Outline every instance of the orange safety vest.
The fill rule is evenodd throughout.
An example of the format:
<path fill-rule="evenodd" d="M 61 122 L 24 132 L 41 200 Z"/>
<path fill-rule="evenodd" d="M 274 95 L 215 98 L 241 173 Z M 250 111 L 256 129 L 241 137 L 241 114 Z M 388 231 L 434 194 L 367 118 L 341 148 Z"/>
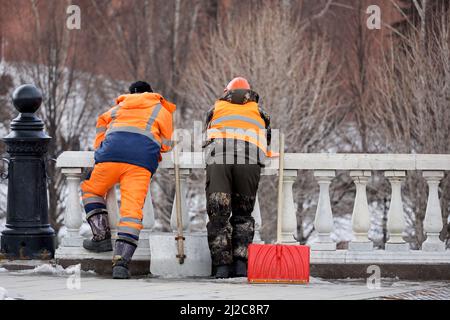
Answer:
<path fill-rule="evenodd" d="M 247 141 L 255 145 L 268 155 L 266 134 L 265 129 L 265 122 L 260 114 L 258 104 L 255 102 L 249 102 L 243 105 L 239 104 L 233 104 L 226 101 L 218 100 L 215 105 L 212 118 L 207 131 L 207 139 L 225 139 L 227 138 Z"/>

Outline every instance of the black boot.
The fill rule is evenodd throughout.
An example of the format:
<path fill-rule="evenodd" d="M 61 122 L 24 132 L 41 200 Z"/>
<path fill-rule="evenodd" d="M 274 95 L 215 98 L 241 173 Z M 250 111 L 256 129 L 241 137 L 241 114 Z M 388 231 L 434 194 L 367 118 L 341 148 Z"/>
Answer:
<path fill-rule="evenodd" d="M 136 245 L 130 243 L 122 240 L 117 240 L 115 244 L 115 250 L 113 260 L 113 269 L 112 273 L 113 279 L 129 279 L 131 275 L 129 271 L 128 266 L 135 251 Z"/>
<path fill-rule="evenodd" d="M 216 269 L 214 277 L 217 279 L 226 278 L 230 278 L 231 274 L 230 271 L 230 266 L 228 265 L 220 265 L 216 267 Z"/>
<path fill-rule="evenodd" d="M 235 259 L 233 263 L 233 277 L 247 277 L 247 261 L 246 261 L 242 259 Z"/>
<path fill-rule="evenodd" d="M 87 220 L 91 228 L 93 235 L 93 239 L 87 239 L 83 241 L 83 247 L 87 250 L 95 252 L 103 252 L 112 251 L 111 234 L 108 218 L 107 212 L 103 212 L 90 216 Z"/>

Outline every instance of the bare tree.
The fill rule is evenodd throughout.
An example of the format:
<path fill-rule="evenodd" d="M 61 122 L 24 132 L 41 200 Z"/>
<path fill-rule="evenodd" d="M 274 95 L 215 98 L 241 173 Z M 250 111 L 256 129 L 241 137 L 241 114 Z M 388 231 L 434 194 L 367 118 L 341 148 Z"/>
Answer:
<path fill-rule="evenodd" d="M 243 76 L 248 78 L 254 90 L 260 94 L 260 105 L 272 115 L 272 127 L 281 129 L 286 135 L 288 152 L 313 152 L 324 146 L 324 141 L 345 115 L 339 115 L 341 102 L 336 90 L 336 76 L 339 69 L 330 64 L 330 50 L 326 38 L 316 35 L 311 35 L 303 21 L 295 20 L 288 9 L 275 5 L 267 5 L 255 15 L 248 11 L 242 11 L 239 20 L 225 21 L 209 35 L 205 44 L 196 52 L 183 77 L 182 87 L 185 91 L 185 98 L 193 113 L 192 118 L 200 119 L 222 92 L 227 82 L 235 76 Z M 276 198 L 271 190 L 276 187 L 275 181 L 265 178 L 261 186 L 261 205 L 263 209 L 263 233 L 268 239 L 273 237 Z M 307 202 L 312 195 L 308 193 L 296 194 L 297 206 L 302 209 L 302 201 Z M 311 183 L 302 176 L 298 184 Z M 302 187 L 302 191 L 309 189 Z"/>
<path fill-rule="evenodd" d="M 49 159 L 47 169 L 50 180 L 48 184 L 50 222 L 57 231 L 62 224 L 62 214 L 65 204 L 64 178 L 51 159 L 55 159 L 61 152 L 69 150 L 80 150 L 80 145 L 86 145 L 90 143 L 90 131 L 85 128 L 95 126 L 95 108 L 99 103 L 97 94 L 101 87 L 93 73 L 79 72 L 80 64 L 79 53 L 81 49 L 85 51 L 86 47 L 81 48 L 78 43 L 77 33 L 66 28 L 66 15 L 65 11 L 70 1 L 41 3 L 35 0 L 28 0 L 28 11 L 22 7 L 15 12 L 17 18 L 29 28 L 29 36 L 24 42 L 16 56 L 25 55 L 27 60 L 10 64 L 19 76 L 20 83 L 33 83 L 43 91 L 44 98 L 42 106 L 39 111 L 45 125 L 45 129 L 52 138 L 48 148 Z M 92 54 L 89 61 L 84 61 L 86 66 L 94 70 L 96 61 Z"/>
<path fill-rule="evenodd" d="M 448 107 L 450 96 L 450 13 L 443 13 L 439 16 L 435 17 L 434 22 L 438 21 L 437 28 L 426 28 L 426 21 L 430 21 L 426 14 L 426 4 L 424 0 L 419 8 L 421 18 L 425 22 L 419 24 L 420 28 L 414 27 L 403 32 L 401 38 L 393 38 L 393 42 L 380 64 L 379 68 L 376 95 L 377 99 L 375 108 L 380 132 L 384 135 L 386 143 L 386 151 L 413 153 L 450 153 L 450 148 L 448 143 L 450 136 L 450 111 Z M 408 218 L 414 226 L 414 232 L 410 235 L 418 248 L 424 240 L 423 229 L 423 220 L 425 211 L 427 194 L 427 185 L 418 173 L 411 173 L 408 177 L 405 190 L 408 198 L 407 205 L 412 216 Z M 443 221 L 446 226 L 450 199 L 449 179 L 448 174 L 441 184 L 442 206 L 444 213 Z M 425 46 L 423 40 L 427 38 Z"/>

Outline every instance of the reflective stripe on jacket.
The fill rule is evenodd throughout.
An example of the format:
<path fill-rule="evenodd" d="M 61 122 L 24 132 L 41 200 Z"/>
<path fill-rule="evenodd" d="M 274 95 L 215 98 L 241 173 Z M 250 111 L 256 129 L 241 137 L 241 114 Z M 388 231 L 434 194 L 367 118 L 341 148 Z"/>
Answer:
<path fill-rule="evenodd" d="M 207 139 L 236 139 L 250 142 L 258 147 L 267 155 L 267 143 L 265 129 L 265 122 L 260 114 L 258 104 L 255 102 L 249 102 L 245 104 L 235 104 L 222 100 L 216 102 L 213 112 L 213 115 L 207 131 Z"/>
<path fill-rule="evenodd" d="M 161 152 L 166 152 L 170 150 L 170 140 L 172 136 L 172 114 L 176 109 L 175 105 L 165 100 L 161 95 L 154 93 L 144 93 L 140 94 L 129 94 L 120 96 L 117 100 L 117 105 L 99 117 L 96 129 L 96 136 L 94 144 L 96 162 L 123 162 L 141 166 L 149 170 L 153 174 L 156 170 L 158 163 L 161 159 Z"/>

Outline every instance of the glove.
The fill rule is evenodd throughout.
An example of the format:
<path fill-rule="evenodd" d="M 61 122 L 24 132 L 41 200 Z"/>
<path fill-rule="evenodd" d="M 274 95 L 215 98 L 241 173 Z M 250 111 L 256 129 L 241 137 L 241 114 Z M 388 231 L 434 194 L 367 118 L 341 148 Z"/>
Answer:
<path fill-rule="evenodd" d="M 275 158 L 280 156 L 280 154 L 276 152 L 274 152 L 270 150 L 267 152 L 267 157 L 271 158 Z"/>

